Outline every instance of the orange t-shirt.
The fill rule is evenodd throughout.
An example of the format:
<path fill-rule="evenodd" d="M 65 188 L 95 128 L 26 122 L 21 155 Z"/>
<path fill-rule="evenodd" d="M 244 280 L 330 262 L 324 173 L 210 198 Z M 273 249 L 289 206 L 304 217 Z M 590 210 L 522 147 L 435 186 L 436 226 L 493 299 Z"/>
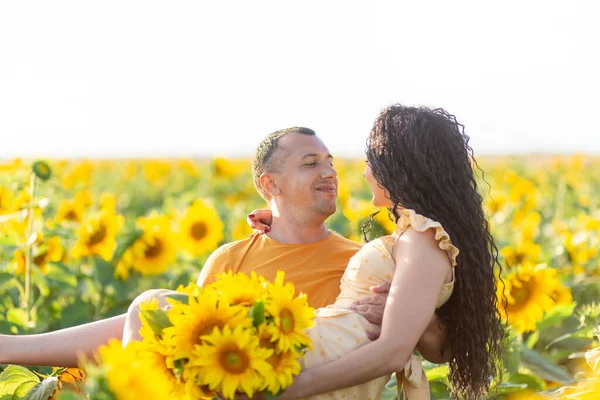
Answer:
<path fill-rule="evenodd" d="M 203 285 L 215 282 L 215 275 L 230 270 L 234 273 L 242 272 L 248 274 L 253 271 L 271 281 L 275 279 L 277 270 L 283 270 L 285 274 L 285 281 L 290 281 L 295 285 L 296 293 L 301 292 L 307 294 L 310 307 L 318 308 L 333 304 L 340 291 L 340 282 L 350 258 L 361 248 L 362 244 L 346 239 L 332 231 L 328 237 L 318 242 L 306 244 L 290 244 L 279 242 L 265 235 L 253 235 L 249 238 L 223 245 L 212 254 L 204 265 L 198 284 Z"/>

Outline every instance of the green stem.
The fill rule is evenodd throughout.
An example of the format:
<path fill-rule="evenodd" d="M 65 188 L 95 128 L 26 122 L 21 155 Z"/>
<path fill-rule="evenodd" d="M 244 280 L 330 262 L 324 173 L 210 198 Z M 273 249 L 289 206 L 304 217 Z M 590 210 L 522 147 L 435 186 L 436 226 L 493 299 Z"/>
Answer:
<path fill-rule="evenodd" d="M 29 204 L 27 216 L 28 220 L 28 224 L 25 236 L 26 237 L 25 258 L 25 299 L 24 304 L 26 311 L 26 321 L 28 325 L 30 321 L 31 293 L 31 285 L 32 263 L 33 257 L 32 253 L 33 247 L 33 243 L 31 243 L 31 239 L 33 231 L 34 209 L 35 188 L 36 176 L 32 171 L 30 178 L 30 194 L 31 198 Z"/>

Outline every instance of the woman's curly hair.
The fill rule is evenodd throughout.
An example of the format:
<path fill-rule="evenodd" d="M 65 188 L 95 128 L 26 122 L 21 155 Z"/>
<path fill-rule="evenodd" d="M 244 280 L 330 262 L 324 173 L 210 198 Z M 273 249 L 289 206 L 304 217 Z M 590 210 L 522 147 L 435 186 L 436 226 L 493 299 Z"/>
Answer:
<path fill-rule="evenodd" d="M 398 206 L 409 209 L 441 223 L 460 252 L 457 258 L 455 289 L 447 303 L 436 311 L 442 323 L 448 324 L 448 341 L 452 355 L 449 364 L 449 376 L 454 394 L 460 398 L 477 399 L 483 398 L 489 389 L 491 379 L 498 376 L 505 331 L 498 308 L 497 281 L 494 269 L 498 265 L 498 251 L 485 216 L 473 169 L 477 164 L 463 127 L 454 116 L 444 110 L 393 105 L 382 111 L 376 120 L 367 141 L 367 160 L 379 185 L 388 192 L 394 207 L 390 209 L 397 221 L 399 217 Z"/>

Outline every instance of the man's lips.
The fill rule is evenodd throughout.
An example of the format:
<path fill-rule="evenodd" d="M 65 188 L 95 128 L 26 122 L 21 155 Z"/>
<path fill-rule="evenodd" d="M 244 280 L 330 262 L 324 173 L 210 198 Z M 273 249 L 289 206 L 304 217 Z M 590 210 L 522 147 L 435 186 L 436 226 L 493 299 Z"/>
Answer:
<path fill-rule="evenodd" d="M 326 193 L 335 194 L 337 193 L 336 187 L 333 185 L 322 185 L 315 188 L 317 189 L 315 190 Z"/>

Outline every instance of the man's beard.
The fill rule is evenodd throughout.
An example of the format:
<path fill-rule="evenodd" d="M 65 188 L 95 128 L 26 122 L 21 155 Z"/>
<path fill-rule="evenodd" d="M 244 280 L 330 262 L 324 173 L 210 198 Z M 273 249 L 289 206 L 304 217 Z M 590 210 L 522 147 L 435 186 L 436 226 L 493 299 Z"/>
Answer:
<path fill-rule="evenodd" d="M 313 210 L 320 214 L 325 216 L 328 217 L 334 214 L 336 210 L 336 205 L 335 201 L 331 201 L 331 202 L 320 200 L 321 201 L 316 201 L 313 206 Z"/>

